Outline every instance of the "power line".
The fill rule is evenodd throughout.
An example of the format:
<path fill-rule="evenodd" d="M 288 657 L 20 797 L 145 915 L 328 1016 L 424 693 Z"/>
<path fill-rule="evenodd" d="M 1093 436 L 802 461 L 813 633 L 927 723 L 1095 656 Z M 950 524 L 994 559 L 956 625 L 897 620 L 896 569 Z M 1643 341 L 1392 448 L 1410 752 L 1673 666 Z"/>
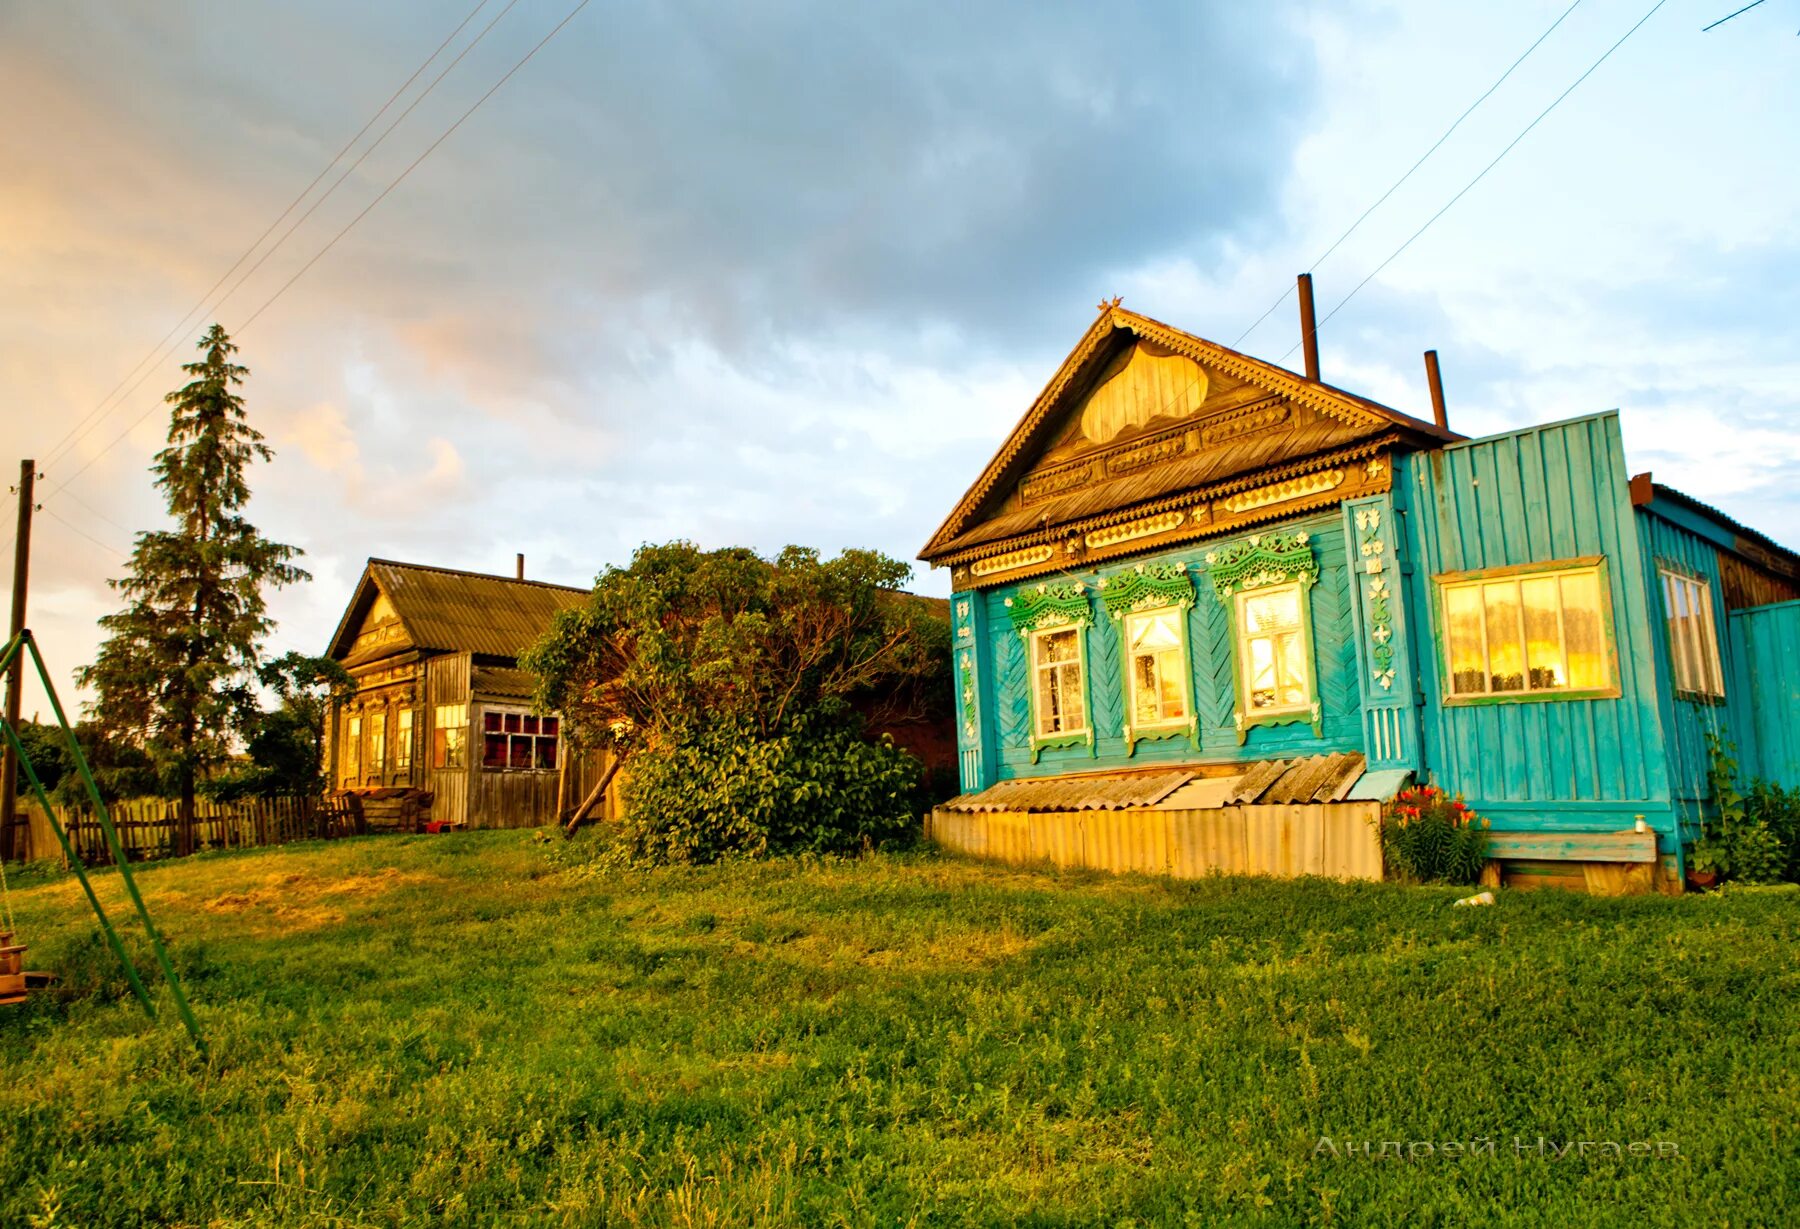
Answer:
<path fill-rule="evenodd" d="M 1574 0 L 1500 76 L 1478 97 L 1457 118 L 1417 160 L 1326 249 L 1308 268 L 1316 270 L 1384 203 L 1441 147 L 1466 119 L 1490 97 L 1512 74 L 1562 23 L 1583 1 Z M 1294 292 L 1290 285 L 1232 344 L 1235 349 Z"/>
<path fill-rule="evenodd" d="M 158 358 L 208 300 L 320 183 L 330 171 L 393 105 L 490 0 L 479 0 L 475 7 L 382 105 L 306 186 L 160 340 L 135 364 L 92 410 L 67 431 L 46 455 L 46 462 L 55 460 L 91 420 L 104 416 L 116 395 L 122 402 L 155 367 Z M 119 392 L 147 362 L 148 367 L 121 397 Z M 280 247 L 288 235 L 283 235 L 263 258 Z"/>
<path fill-rule="evenodd" d="M 566 16 L 519 60 L 504 75 L 392 181 L 382 192 L 344 226 L 316 255 L 297 271 L 267 300 L 239 326 L 239 333 L 252 323 L 372 210 L 442 143 L 451 135 L 540 50 L 558 34 L 591 0 L 579 0 Z"/>
<path fill-rule="evenodd" d="M 592 0 L 579 0 L 560 22 L 522 57 L 485 93 L 472 105 L 314 255 L 233 331 L 239 335 L 290 288 L 403 181 L 477 110 L 584 9 Z M 143 413 L 58 485 L 60 491 L 121 442 L 159 407 L 152 405 Z"/>
<path fill-rule="evenodd" d="M 1478 173 L 1364 278 L 1317 323 L 1321 327 L 1340 311 L 1357 293 L 1390 264 L 1477 184 L 1525 138 L 1529 133 L 1594 72 L 1668 1 L 1658 0 L 1649 10 L 1542 111 Z M 1284 363 L 1301 344 L 1297 342 L 1283 356 Z"/>
<path fill-rule="evenodd" d="M 1745 12 L 1759 6 L 1764 0 L 1753 0 L 1751 3 L 1704 27 L 1701 32 L 1708 32 L 1712 29 L 1729 21 Z"/>

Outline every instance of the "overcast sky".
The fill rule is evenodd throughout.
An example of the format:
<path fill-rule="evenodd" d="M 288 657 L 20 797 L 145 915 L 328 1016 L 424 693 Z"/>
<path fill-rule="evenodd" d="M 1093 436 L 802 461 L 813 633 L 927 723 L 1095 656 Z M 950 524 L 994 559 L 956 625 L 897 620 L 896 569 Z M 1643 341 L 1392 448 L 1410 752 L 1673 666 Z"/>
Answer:
<path fill-rule="evenodd" d="M 911 559 L 1087 325 L 1104 297 L 1229 345 L 1310 265 L 1330 311 L 1641 17 L 1654 0 L 1583 0 L 1504 85 L 1325 263 L 1314 261 L 1569 4 L 1551 3 L 1016 5 L 592 3 L 253 323 L 244 322 L 570 10 L 570 0 L 491 0 L 311 196 L 309 205 L 498 14 L 490 31 L 238 290 L 195 322 L 128 397 L 107 396 L 463 18 L 474 4 L 0 0 L 0 456 L 41 461 L 31 621 L 61 677 L 90 658 L 133 532 L 162 523 L 146 468 L 167 427 L 160 401 L 211 319 L 239 335 L 251 417 L 278 453 L 252 474 L 254 523 L 304 551 L 314 582 L 275 595 L 279 648 L 322 650 L 369 555 L 505 573 L 522 550 L 532 577 L 582 584 L 645 541 L 875 547 Z M 1441 350 L 1453 425 L 1476 435 L 1619 407 L 1631 464 L 1800 547 L 1800 37 L 1800 11 L 1778 0 L 1703 34 L 1733 1 L 1670 0 L 1494 169 L 1321 329 L 1327 380 L 1428 417 L 1419 352 Z M 1290 297 L 1239 348 L 1288 365 L 1298 330 Z M 945 574 L 922 572 L 915 588 L 947 592 Z"/>

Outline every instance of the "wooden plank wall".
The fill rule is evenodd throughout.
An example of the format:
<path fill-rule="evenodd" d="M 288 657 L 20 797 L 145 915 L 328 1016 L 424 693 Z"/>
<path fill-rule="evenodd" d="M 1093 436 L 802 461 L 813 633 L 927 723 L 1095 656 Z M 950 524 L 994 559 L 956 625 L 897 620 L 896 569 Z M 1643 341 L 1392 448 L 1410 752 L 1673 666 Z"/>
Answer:
<path fill-rule="evenodd" d="M 1380 811 L 1378 802 L 1358 802 L 1316 805 L 1248 806 L 1198 810 L 1133 809 L 1113 811 L 1041 812 L 965 812 L 936 808 L 929 818 L 928 835 L 941 846 L 978 857 L 1016 864 L 1047 862 L 1060 867 L 1198 878 L 1215 872 L 1289 877 L 1315 875 L 1347 879 L 1381 879 L 1382 863 L 1376 826 Z"/>
<path fill-rule="evenodd" d="M 1746 718 L 1740 737 L 1741 766 L 1748 772 L 1788 787 L 1800 787 L 1800 600 L 1736 611 L 1729 618 L 1728 638 L 1732 645 L 1736 671 L 1732 684 L 1745 699 Z"/>
<path fill-rule="evenodd" d="M 435 820 L 457 823 L 469 822 L 470 780 L 481 753 L 478 720 L 471 705 L 472 657 L 467 652 L 431 658 L 426 664 L 426 684 L 421 716 L 422 761 L 427 767 L 426 781 L 433 794 L 431 817 Z M 432 734 L 435 707 L 444 704 L 470 704 L 470 725 L 466 735 L 465 752 L 466 762 L 464 768 L 444 770 L 430 767 L 434 741 Z"/>
<path fill-rule="evenodd" d="M 1463 794 L 1498 827 L 1610 830 L 1631 826 L 1638 813 L 1665 834 L 1674 831 L 1667 750 L 1657 702 L 1657 682 L 1639 532 L 1633 513 L 1617 415 L 1611 413 L 1460 444 L 1406 459 L 1407 521 L 1418 563 L 1410 584 L 1419 642 L 1418 664 L 1427 699 L 1423 714 L 1427 768 L 1445 789 Z M 1622 696 L 1618 699 L 1445 706 L 1441 638 L 1432 575 L 1567 559 L 1602 555 L 1607 562 Z"/>
<path fill-rule="evenodd" d="M 349 803 L 341 798 L 291 798 L 249 799 L 226 803 L 202 800 L 196 803 L 196 848 L 202 850 L 258 847 L 308 839 L 326 839 L 353 833 L 353 813 Z M 127 858 L 133 861 L 174 856 L 178 804 L 164 799 L 119 801 L 108 808 Z M 98 819 L 87 808 L 57 808 L 56 816 L 84 865 L 103 865 L 113 861 Z M 43 811 L 34 802 L 26 808 L 28 841 L 26 858 L 68 862 Z"/>

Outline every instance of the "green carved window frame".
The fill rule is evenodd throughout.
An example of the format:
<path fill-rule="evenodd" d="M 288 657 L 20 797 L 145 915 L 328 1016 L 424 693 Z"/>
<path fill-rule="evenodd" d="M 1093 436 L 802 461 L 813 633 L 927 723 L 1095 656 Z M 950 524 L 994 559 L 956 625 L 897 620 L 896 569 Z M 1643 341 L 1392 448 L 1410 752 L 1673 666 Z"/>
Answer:
<path fill-rule="evenodd" d="M 1087 632 L 1092 623 L 1092 608 L 1084 586 L 1078 582 L 1056 585 L 1045 583 L 1018 592 L 1004 600 L 1008 613 L 1023 642 L 1029 717 L 1029 741 L 1033 764 L 1045 748 L 1085 745 L 1095 754 Z M 1041 733 L 1043 725 L 1038 700 L 1038 642 L 1056 634 L 1073 631 L 1074 636 L 1083 729 Z"/>
<path fill-rule="evenodd" d="M 1239 745 L 1245 744 L 1250 729 L 1260 725 L 1309 724 L 1316 737 L 1322 737 L 1322 714 L 1310 597 L 1320 569 L 1307 531 L 1254 535 L 1205 556 L 1216 594 L 1224 608 L 1230 633 L 1234 694 L 1233 722 Z M 1302 704 L 1260 711 L 1250 708 L 1250 686 L 1245 659 L 1248 647 L 1242 616 L 1243 599 L 1290 587 L 1295 589 L 1300 623 L 1299 634 L 1305 667 L 1305 692 Z"/>
<path fill-rule="evenodd" d="M 1194 605 L 1195 589 L 1185 563 L 1163 564 L 1138 564 L 1133 570 L 1102 580 L 1102 602 L 1115 625 L 1120 642 L 1121 684 L 1123 695 L 1123 730 L 1128 757 L 1133 754 L 1139 741 L 1186 737 L 1195 750 L 1199 749 L 1198 721 L 1188 613 Z M 1130 630 L 1134 619 L 1172 612 L 1176 617 L 1183 717 L 1141 724 L 1135 723 L 1135 681 Z"/>

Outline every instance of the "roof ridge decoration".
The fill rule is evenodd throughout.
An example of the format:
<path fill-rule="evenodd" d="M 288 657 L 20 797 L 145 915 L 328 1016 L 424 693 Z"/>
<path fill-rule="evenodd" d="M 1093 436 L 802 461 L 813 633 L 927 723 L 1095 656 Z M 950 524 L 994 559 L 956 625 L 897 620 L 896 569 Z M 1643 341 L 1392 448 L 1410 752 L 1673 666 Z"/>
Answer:
<path fill-rule="evenodd" d="M 920 553 L 924 558 L 936 558 L 948 542 L 966 530 L 988 498 L 996 491 L 1022 452 L 1035 443 L 1097 351 L 1119 331 L 1154 342 L 1174 352 L 1285 397 L 1295 403 L 1352 426 L 1396 426 L 1443 441 L 1463 438 L 1431 423 L 1317 381 L 1123 308 L 1115 300 L 1101 303 L 1099 314 L 980 474 Z"/>

